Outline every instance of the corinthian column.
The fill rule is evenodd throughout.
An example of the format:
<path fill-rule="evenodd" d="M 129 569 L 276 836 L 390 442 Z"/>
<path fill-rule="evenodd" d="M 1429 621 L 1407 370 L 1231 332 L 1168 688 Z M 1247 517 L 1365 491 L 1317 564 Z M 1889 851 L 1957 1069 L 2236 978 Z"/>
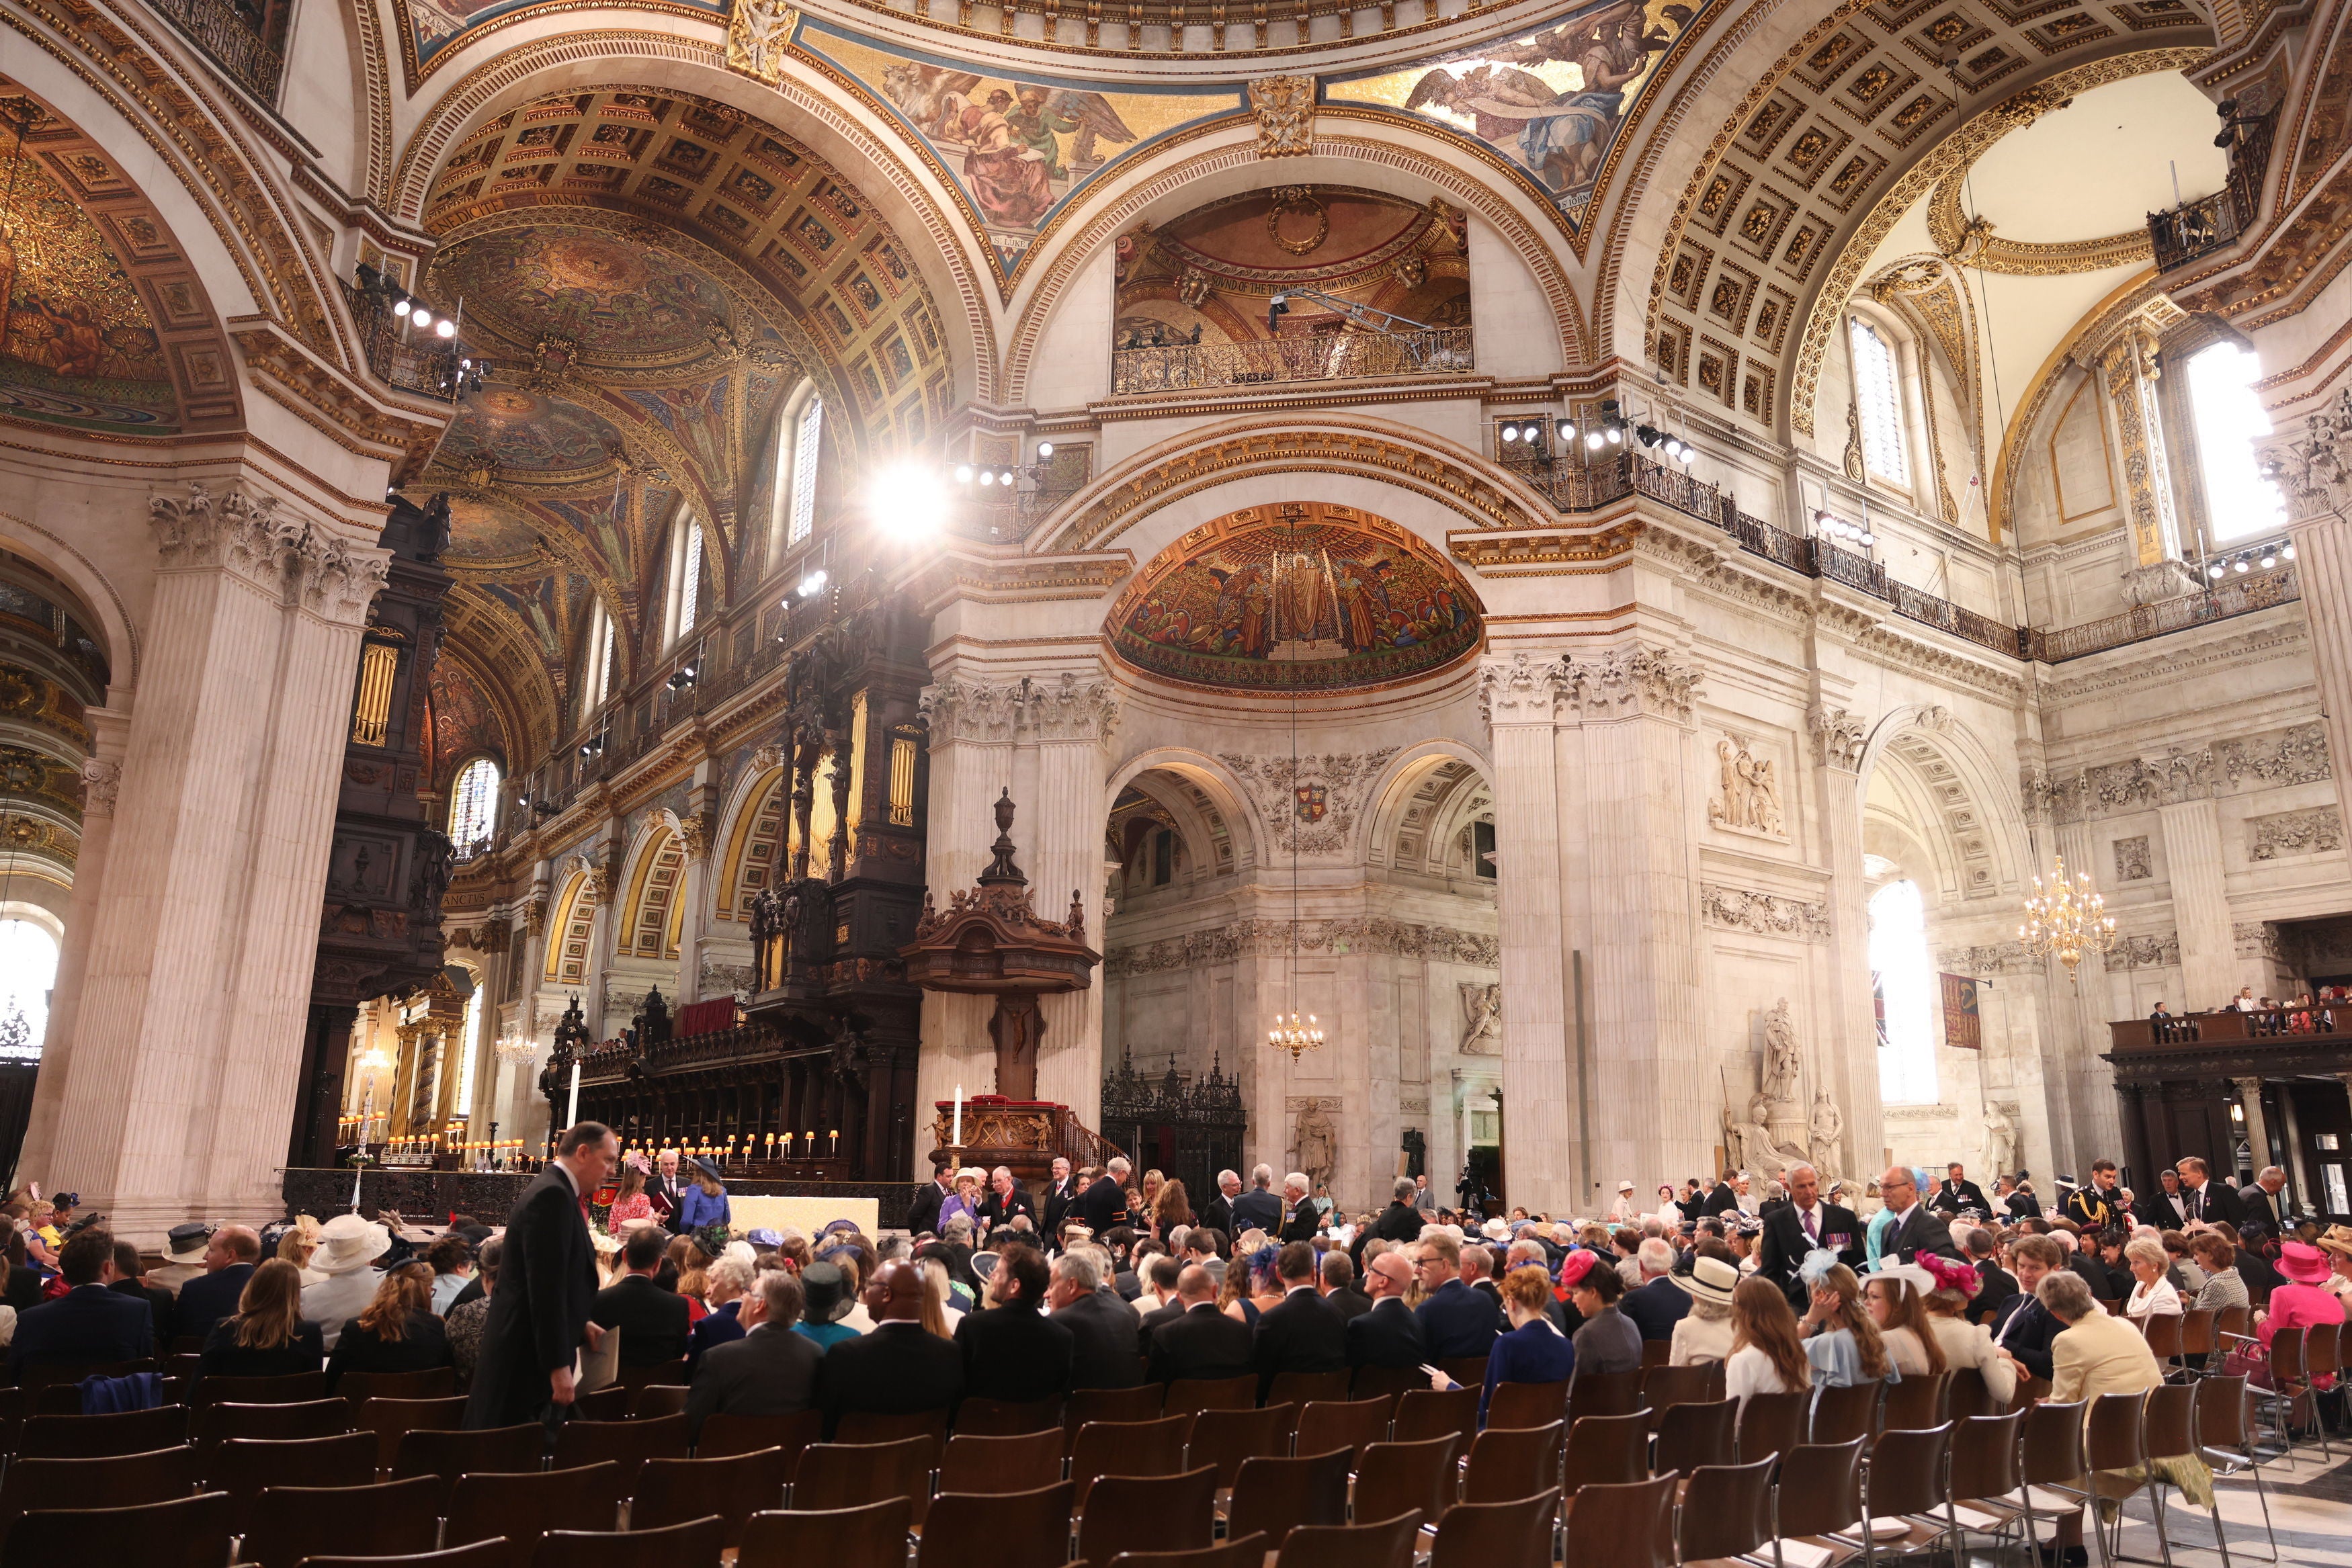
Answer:
<path fill-rule="evenodd" d="M 152 516 L 161 554 L 143 677 L 121 776 L 116 827 L 100 886 L 85 890 L 87 959 L 66 1053 L 55 1141 L 37 1154 L 46 1180 L 79 1190 L 129 1235 L 153 1232 L 192 1214 L 254 1219 L 281 1211 L 276 1172 L 284 1145 L 289 1089 L 298 1068 L 361 622 L 385 571 L 383 552 L 355 546 L 269 497 L 234 485 L 217 497 L 200 487 L 154 500 Z"/>
<path fill-rule="evenodd" d="M 1863 812 L 1859 770 L 1867 742 L 1865 721 L 1843 708 L 1823 706 L 1809 713 L 1830 884 L 1831 948 L 1836 974 L 1830 1065 L 1813 1089 L 1828 1091 L 1845 1116 L 1846 1145 L 1836 1153 L 1843 1175 L 1868 1181 L 1878 1173 L 1885 1152 L 1874 1002 L 1871 982 L 1866 885 L 1862 834 Z"/>
<path fill-rule="evenodd" d="M 2352 391 L 2346 391 L 2327 412 L 2311 416 L 2305 441 L 2275 443 L 2260 455 L 2263 466 L 2277 474 L 2288 509 L 2290 535 L 2296 550 L 2295 569 L 2306 616 L 2330 756 L 2340 768 L 2352 755 Z"/>
<path fill-rule="evenodd" d="M 1118 705 L 1113 685 L 1096 674 L 1066 671 L 1033 689 L 1034 732 L 1038 751 L 1036 801 L 1024 804 L 1027 829 L 1015 834 L 1026 851 L 1034 906 L 1045 919 L 1064 919 L 1074 899 L 1084 909 L 1087 944 L 1099 954 L 1104 945 L 1103 845 L 1107 812 L 1107 747 L 1118 721 Z M 1103 978 L 1098 966 L 1087 989 L 1040 998 L 1043 1023 L 1037 1091 L 1040 1098 L 1070 1105 L 1080 1123 L 1097 1125 L 1102 1067 Z"/>

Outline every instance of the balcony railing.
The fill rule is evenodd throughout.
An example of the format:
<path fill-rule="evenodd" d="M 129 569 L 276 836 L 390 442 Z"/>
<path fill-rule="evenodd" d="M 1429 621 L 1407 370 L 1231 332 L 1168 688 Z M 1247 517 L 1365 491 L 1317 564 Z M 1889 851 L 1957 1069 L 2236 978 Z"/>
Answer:
<path fill-rule="evenodd" d="M 488 361 L 476 361 L 461 340 L 417 331 L 392 311 L 402 292 L 390 280 L 369 267 L 357 267 L 355 282 L 342 285 L 371 372 L 388 385 L 449 402 L 478 385 L 490 368 Z"/>
<path fill-rule="evenodd" d="M 2288 563 L 2273 570 L 2233 575 L 2212 583 L 2208 589 L 2179 598 L 2135 607 L 2122 613 L 2063 629 L 2032 632 L 2032 657 L 2042 662 L 2056 663 L 2291 602 L 2301 598 L 2296 566 Z"/>
<path fill-rule="evenodd" d="M 2164 212 L 2148 214 L 2147 221 L 2156 265 L 2159 273 L 2175 269 L 2233 244 L 2258 216 L 2263 184 L 2271 150 L 2273 119 L 2267 116 L 2249 123 L 2231 147 L 2228 178 L 2222 189 L 2210 195 Z"/>
<path fill-rule="evenodd" d="M 1395 334 L 1344 332 L 1230 343 L 1208 343 L 1121 349 L 1113 351 L 1112 390 L 1115 394 L 1147 394 L 1426 373 L 1464 373 L 1475 369 L 1471 329 L 1445 328 Z"/>
<path fill-rule="evenodd" d="M 2111 1048 L 2117 1052 L 2186 1051 L 2228 1042 L 2270 1041 L 2287 1046 L 2315 1037 L 2323 1041 L 2340 1040 L 2352 1027 L 2352 1002 L 2325 1001 L 2304 1007 L 2274 1007 L 2246 1010 L 2226 1008 L 2202 1013 L 2110 1021 Z"/>
<path fill-rule="evenodd" d="M 147 0 L 150 4 L 228 76 L 266 104 L 276 105 L 283 65 L 282 55 L 268 41 L 268 17 L 230 0 Z"/>

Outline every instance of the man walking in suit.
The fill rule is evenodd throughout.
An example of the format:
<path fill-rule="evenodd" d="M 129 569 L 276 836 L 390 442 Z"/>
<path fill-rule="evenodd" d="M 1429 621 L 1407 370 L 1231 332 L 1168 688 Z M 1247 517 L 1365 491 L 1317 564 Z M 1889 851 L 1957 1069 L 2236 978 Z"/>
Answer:
<path fill-rule="evenodd" d="M 1053 1322 L 1067 1327 L 1073 1338 L 1071 1388 L 1129 1388 L 1140 1385 L 1140 1324 L 1135 1311 L 1114 1293 L 1105 1293 L 1097 1250 L 1079 1247 L 1055 1260 L 1048 1298 Z"/>
<path fill-rule="evenodd" d="M 803 1292 L 798 1277 L 787 1269 L 761 1271 L 738 1312 L 750 1330 L 743 1338 L 714 1346 L 705 1353 L 696 1372 L 688 1402 L 689 1442 L 698 1437 L 704 1419 L 715 1413 L 765 1416 L 791 1415 L 812 1406 L 816 1369 L 824 1352 L 813 1341 L 791 1331 L 802 1311 Z"/>
<path fill-rule="evenodd" d="M 1347 1367 L 1345 1320 L 1315 1291 L 1315 1252 L 1309 1242 L 1294 1241 L 1285 1244 L 1276 1257 L 1276 1272 L 1285 1291 L 1283 1301 L 1261 1313 L 1253 1350 L 1253 1368 L 1258 1374 L 1261 1401 L 1270 1393 L 1276 1376 L 1284 1372 L 1318 1373 L 1342 1371 Z"/>
<path fill-rule="evenodd" d="M 1234 1199 L 1232 1206 L 1234 1226 L 1231 1234 L 1235 1239 L 1244 1231 L 1255 1228 L 1272 1235 L 1279 1228 L 1284 1209 L 1282 1200 L 1271 1190 L 1273 1173 L 1270 1166 L 1259 1164 L 1252 1171 L 1252 1190 Z"/>
<path fill-rule="evenodd" d="M 508 1216 L 498 1281 L 485 1327 L 464 1424 L 470 1429 L 500 1427 L 545 1418 L 551 1405 L 571 1406 L 574 1399 L 574 1360 L 581 1344 L 599 1344 L 605 1331 L 591 1322 L 598 1287 L 587 1218 L 587 1198 L 609 1174 L 618 1155 L 617 1142 L 608 1126 L 585 1121 L 562 1134 L 555 1158 L 530 1185 Z"/>
<path fill-rule="evenodd" d="M 1978 1185 L 1967 1180 L 1963 1165 L 1958 1161 L 1948 1165 L 1946 1178 L 1939 1186 L 1930 1204 L 1933 1209 L 1948 1217 L 1956 1216 L 1965 1210 L 1990 1217 L 1993 1209 Z"/>
<path fill-rule="evenodd" d="M 1232 1220 L 1234 1201 L 1240 1195 L 1242 1188 L 1241 1179 L 1237 1173 L 1228 1169 L 1219 1171 L 1216 1179 L 1218 1193 L 1207 1204 L 1201 1214 L 1199 1223 L 1229 1235 L 1233 1233 Z"/>
<path fill-rule="evenodd" d="M 1346 1348 L 1349 1365 L 1396 1368 L 1416 1368 L 1427 1361 L 1420 1323 L 1404 1301 L 1412 1282 L 1412 1270 L 1402 1252 L 1391 1250 L 1374 1256 L 1366 1265 L 1366 1286 L 1372 1301 L 1371 1309 L 1346 1324 Z"/>
<path fill-rule="evenodd" d="M 1310 1242 L 1321 1228 L 1321 1214 L 1311 1198 L 1311 1182 L 1303 1173 L 1292 1173 L 1286 1176 L 1284 1186 L 1284 1215 L 1278 1239 L 1286 1243 Z"/>
<path fill-rule="evenodd" d="M 2227 1223 L 2234 1227 L 2243 1224 L 2242 1207 L 2237 1192 L 2227 1184 L 2212 1180 L 2208 1164 L 2201 1158 L 2191 1155 L 2179 1160 L 2177 1166 L 2184 1190 L 2184 1197 L 2189 1220 Z"/>
<path fill-rule="evenodd" d="M 1204 1268 L 1191 1264 L 1181 1272 L 1176 1288 L 1180 1316 L 1155 1328 L 1150 1337 L 1150 1379 L 1163 1384 L 1189 1378 L 1213 1379 L 1241 1376 L 1252 1371 L 1253 1334 L 1248 1325 L 1222 1312 L 1214 1304 L 1217 1285 Z"/>
<path fill-rule="evenodd" d="M 1057 1156 L 1051 1164 L 1052 1179 L 1045 1197 L 1043 1215 L 1045 1235 L 1049 1238 L 1058 1234 L 1061 1222 L 1077 1199 L 1078 1193 L 1071 1164 L 1067 1158 Z"/>
<path fill-rule="evenodd" d="M 151 1355 L 153 1344 L 153 1318 L 146 1301 L 109 1290 L 117 1277 L 112 1234 L 94 1226 L 68 1239 L 58 1251 L 58 1271 L 68 1288 L 63 1296 L 24 1310 L 8 1349 L 10 1366 L 18 1372 L 39 1366 L 101 1364 L 140 1360 Z"/>
<path fill-rule="evenodd" d="M 1078 1214 L 1097 1239 L 1104 1236 L 1111 1229 L 1129 1223 L 1125 1186 L 1132 1166 L 1124 1156 L 1115 1155 L 1106 1163 L 1105 1173 L 1085 1190 L 1076 1206 Z"/>
<path fill-rule="evenodd" d="M 1734 1190 L 1733 1184 L 1739 1175 L 1735 1171 L 1726 1171 L 1706 1196 L 1700 1208 L 1700 1218 L 1710 1217 L 1737 1210 L 1738 1207 L 1738 1196 Z"/>
<path fill-rule="evenodd" d="M 1895 1218 L 1885 1239 L 1884 1250 L 1904 1264 L 1913 1263 L 1920 1253 L 1928 1252 L 1958 1261 L 1958 1255 L 1945 1221 L 1921 1202 L 1914 1175 L 1909 1167 L 1895 1166 L 1884 1173 L 1880 1183 L 1882 1201 Z"/>
<path fill-rule="evenodd" d="M 1807 1254 L 1815 1249 L 1832 1250 L 1848 1268 L 1859 1270 L 1864 1261 L 1863 1228 L 1853 1210 L 1821 1201 L 1819 1172 L 1808 1164 L 1790 1166 L 1785 1175 L 1790 1203 L 1764 1217 L 1758 1255 L 1758 1273 L 1780 1287 L 1801 1315 L 1810 1308 L 1810 1293 L 1796 1272 Z"/>
<path fill-rule="evenodd" d="M 685 1356 L 692 1317 L 687 1298 L 655 1282 L 667 1247 L 667 1238 L 657 1227 L 639 1226 L 630 1231 L 622 1249 L 625 1276 L 596 1294 L 590 1320 L 604 1328 L 623 1331 L 617 1352 L 618 1365 L 650 1368 Z"/>
<path fill-rule="evenodd" d="M 664 1149 L 657 1155 L 656 1175 L 646 1190 L 646 1197 L 657 1218 L 667 1227 L 675 1226 L 686 1186 L 679 1179 L 680 1156 L 677 1149 Z"/>
<path fill-rule="evenodd" d="M 2240 1190 L 2241 1225 L 2258 1224 L 2266 1227 L 2273 1235 L 2281 1234 L 2284 1229 L 2284 1207 L 2279 1197 L 2286 1184 L 2284 1169 L 2273 1166 L 2262 1168 L 2254 1184 Z"/>
<path fill-rule="evenodd" d="M 837 1429 L 842 1416 L 854 1410 L 898 1415 L 934 1409 L 951 1409 L 963 1395 L 963 1348 L 924 1329 L 920 1322 L 925 1286 L 920 1270 L 906 1260 L 882 1262 L 860 1295 L 875 1324 L 872 1332 L 833 1344 L 819 1362 L 814 1386 L 814 1403 L 824 1411 L 828 1437 Z"/>

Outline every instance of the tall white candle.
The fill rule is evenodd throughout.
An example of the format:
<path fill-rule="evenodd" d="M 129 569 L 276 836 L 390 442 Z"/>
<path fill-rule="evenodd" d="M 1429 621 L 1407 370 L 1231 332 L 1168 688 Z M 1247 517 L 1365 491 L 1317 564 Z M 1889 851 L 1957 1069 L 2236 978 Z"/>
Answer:
<path fill-rule="evenodd" d="M 577 1124 L 577 1112 L 580 1084 L 581 1069 L 580 1061 L 576 1060 L 572 1063 L 565 1129 Z"/>
<path fill-rule="evenodd" d="M 961 1084 L 957 1083 L 954 1092 L 954 1106 L 953 1127 L 950 1141 L 951 1145 L 960 1148 L 962 1144 L 961 1122 L 963 1093 Z"/>

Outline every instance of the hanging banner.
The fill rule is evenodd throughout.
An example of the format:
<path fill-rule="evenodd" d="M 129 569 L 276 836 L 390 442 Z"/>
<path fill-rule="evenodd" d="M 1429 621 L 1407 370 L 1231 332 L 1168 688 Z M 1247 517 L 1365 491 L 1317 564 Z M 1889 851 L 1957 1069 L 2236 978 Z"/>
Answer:
<path fill-rule="evenodd" d="M 1973 977 L 1946 973 L 1940 975 L 1946 1044 L 1951 1048 L 1981 1051 L 1981 1031 L 1977 983 Z"/>

